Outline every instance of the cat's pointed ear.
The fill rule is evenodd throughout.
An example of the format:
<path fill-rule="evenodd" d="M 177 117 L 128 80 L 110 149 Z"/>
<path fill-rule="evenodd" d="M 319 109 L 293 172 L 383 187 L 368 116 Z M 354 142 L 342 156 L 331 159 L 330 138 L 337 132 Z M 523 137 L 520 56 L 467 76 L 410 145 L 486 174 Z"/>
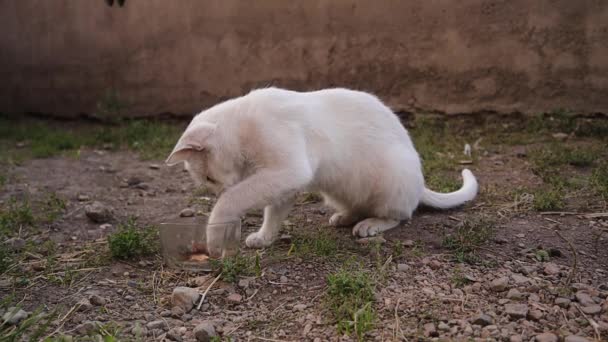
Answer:
<path fill-rule="evenodd" d="M 181 136 L 173 150 L 165 162 L 169 166 L 183 162 L 189 159 L 192 153 L 203 151 L 209 147 L 209 139 L 214 133 L 216 128 L 216 124 L 206 123 L 198 123 L 194 125 L 190 125 Z"/>

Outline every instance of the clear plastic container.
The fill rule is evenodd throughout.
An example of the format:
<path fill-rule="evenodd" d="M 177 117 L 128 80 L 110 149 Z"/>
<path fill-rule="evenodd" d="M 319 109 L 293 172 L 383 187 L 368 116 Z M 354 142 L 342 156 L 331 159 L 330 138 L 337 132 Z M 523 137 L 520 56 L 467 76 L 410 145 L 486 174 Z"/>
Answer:
<path fill-rule="evenodd" d="M 168 267 L 191 271 L 211 271 L 208 252 L 206 242 L 206 233 L 208 229 L 218 229 L 223 230 L 222 258 L 236 255 L 239 251 L 241 232 L 241 223 L 239 221 L 209 225 L 204 221 L 198 218 L 186 220 L 180 220 L 160 224 L 160 233 L 161 247 L 164 260 Z"/>

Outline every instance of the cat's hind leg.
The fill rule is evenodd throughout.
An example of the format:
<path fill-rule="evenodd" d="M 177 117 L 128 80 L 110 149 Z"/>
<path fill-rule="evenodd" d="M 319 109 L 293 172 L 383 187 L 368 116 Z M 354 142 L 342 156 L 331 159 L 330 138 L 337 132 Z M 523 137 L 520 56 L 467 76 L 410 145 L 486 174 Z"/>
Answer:
<path fill-rule="evenodd" d="M 364 237 L 373 236 L 395 227 L 401 222 L 393 219 L 369 218 L 359 222 L 354 226 L 352 231 L 354 236 Z"/>

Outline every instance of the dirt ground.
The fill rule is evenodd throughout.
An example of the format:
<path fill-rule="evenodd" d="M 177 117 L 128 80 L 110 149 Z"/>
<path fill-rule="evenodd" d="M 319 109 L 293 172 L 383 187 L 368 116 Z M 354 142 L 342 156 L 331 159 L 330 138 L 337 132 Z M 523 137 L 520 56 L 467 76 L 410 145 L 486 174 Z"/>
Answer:
<path fill-rule="evenodd" d="M 535 119 L 514 117 L 460 117 L 434 122 L 404 119 L 425 161 L 425 171 L 436 174 L 429 186 L 440 190 L 459 186 L 459 170 L 466 166 L 474 172 L 481 186 L 477 200 L 459 209 L 441 211 L 419 208 L 413 219 L 384 234 L 381 240 L 363 243 L 352 236 L 349 228 L 330 228 L 327 223 L 332 213 L 312 194 L 303 194 L 285 224 L 282 238 L 272 248 L 257 252 L 244 248 L 241 266 L 218 265 L 212 272 L 187 273 L 165 267 L 158 252 L 122 260 L 111 257 L 107 237 L 120 230 L 129 218 L 136 218 L 138 229 L 177 219 L 184 208 L 192 208 L 201 218 L 211 210 L 215 199 L 195 188 L 182 166 L 166 167 L 161 156 L 144 160 L 140 151 L 127 148 L 105 149 L 101 146 L 80 147 L 77 153 L 64 152 L 44 158 L 33 158 L 3 163 L 0 196 L 5 217 L 16 203 L 28 202 L 37 220 L 1 234 L 6 266 L 0 276 L 1 315 L 11 306 L 20 306 L 34 318 L 37 309 L 49 317 L 49 325 L 41 335 L 52 341 L 72 340 L 178 341 L 215 340 L 261 341 L 440 340 L 559 341 L 608 340 L 608 220 L 606 167 L 608 124 L 604 118 L 569 120 L 557 115 Z M 331 276 L 340 272 L 365 274 L 374 291 L 369 306 L 354 313 L 351 320 L 340 318 L 332 305 Z M 186 312 L 172 308 L 171 294 L 177 286 L 188 286 L 203 294 L 221 270 L 223 276 L 211 287 L 202 306 Z M 96 201 L 112 209 L 107 224 L 95 223 L 85 213 L 85 207 Z M 261 212 L 255 211 L 243 217 L 243 239 L 261 225 Z M 13 155 L 29 149 L 30 143 L 18 139 L 4 142 Z M 215 330 L 217 337 L 204 337 L 200 326 Z M 6 336 L 18 326 L 4 325 L 1 329 Z M 471 157 L 462 154 L 465 142 L 471 145 Z M 58 198 L 60 205 L 53 207 L 49 198 Z M 13 340 L 33 334 L 31 329 Z"/>

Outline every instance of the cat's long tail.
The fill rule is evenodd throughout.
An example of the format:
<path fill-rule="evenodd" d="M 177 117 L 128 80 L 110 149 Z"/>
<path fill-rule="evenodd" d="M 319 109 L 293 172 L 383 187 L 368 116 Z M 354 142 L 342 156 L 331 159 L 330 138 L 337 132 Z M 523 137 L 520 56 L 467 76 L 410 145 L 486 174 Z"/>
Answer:
<path fill-rule="evenodd" d="M 439 193 L 426 188 L 424 190 L 421 200 L 423 204 L 436 208 L 442 209 L 446 209 L 462 205 L 466 202 L 472 200 L 476 197 L 478 190 L 478 184 L 476 179 L 470 170 L 464 169 L 462 172 L 463 182 L 463 186 L 457 191 L 449 193 Z"/>

